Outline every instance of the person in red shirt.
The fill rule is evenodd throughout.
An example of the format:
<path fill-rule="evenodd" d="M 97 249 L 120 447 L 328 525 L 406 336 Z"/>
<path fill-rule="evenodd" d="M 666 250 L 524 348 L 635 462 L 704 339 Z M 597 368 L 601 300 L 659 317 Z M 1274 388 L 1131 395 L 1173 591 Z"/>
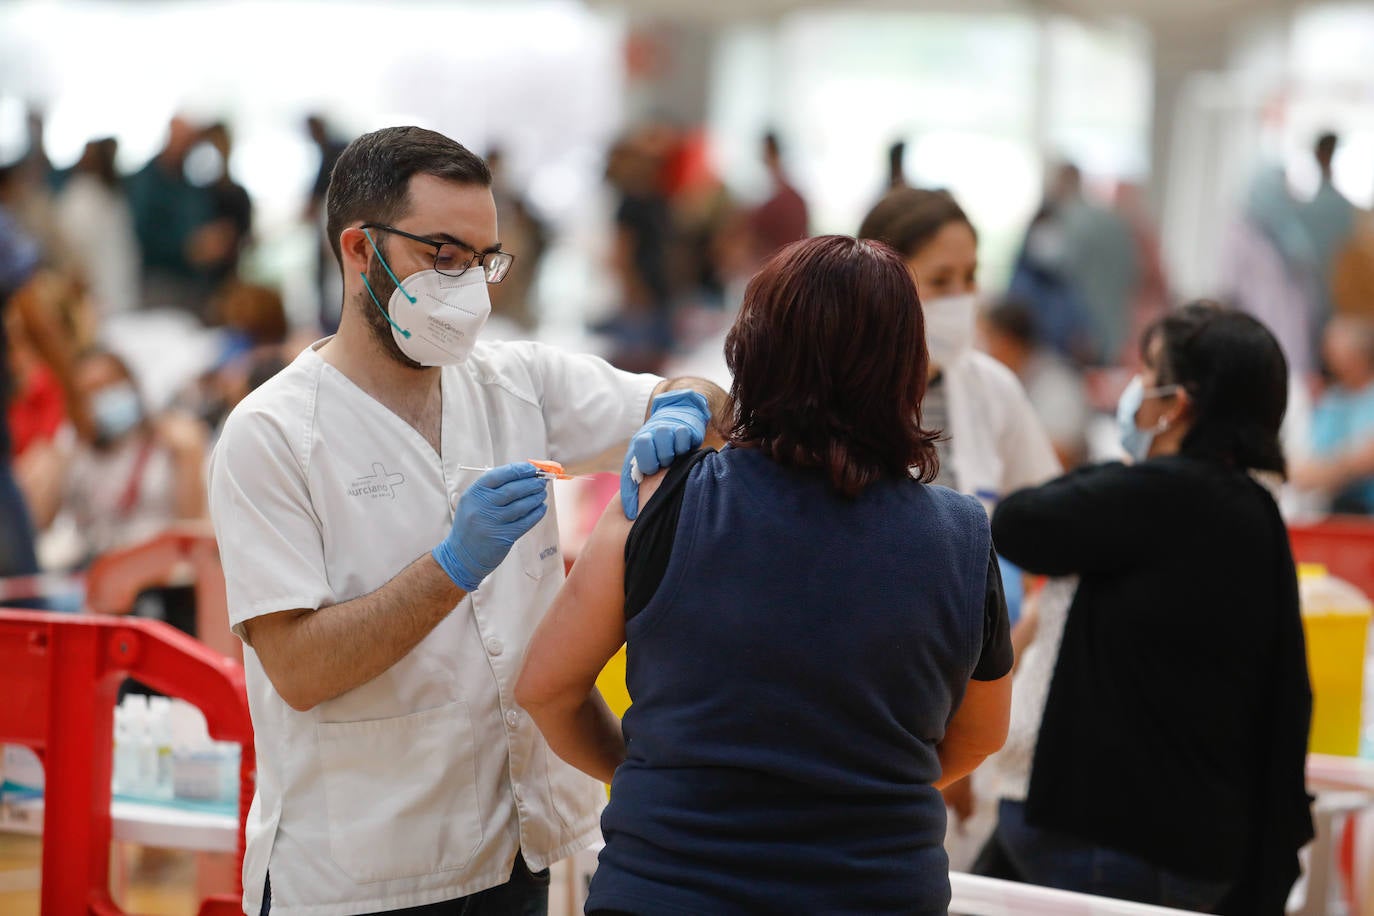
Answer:
<path fill-rule="evenodd" d="M 773 195 L 750 214 L 749 223 L 754 240 L 756 257 L 761 262 L 786 245 L 808 236 L 808 210 L 805 200 L 791 184 L 783 167 L 780 142 L 776 133 L 770 132 L 763 137 L 763 159 L 773 185 Z"/>

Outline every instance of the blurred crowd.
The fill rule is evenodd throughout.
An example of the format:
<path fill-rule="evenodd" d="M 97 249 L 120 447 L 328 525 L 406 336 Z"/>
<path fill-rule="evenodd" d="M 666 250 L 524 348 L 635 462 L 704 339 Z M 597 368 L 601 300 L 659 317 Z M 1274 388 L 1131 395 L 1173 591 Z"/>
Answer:
<path fill-rule="evenodd" d="M 232 175 L 232 126 L 174 117 L 160 152 L 130 174 L 120 172 L 115 138 L 92 138 L 74 166 L 56 169 L 44 154 L 42 117 L 29 121 L 29 154 L 0 170 L 0 295 L 3 299 L 4 444 L 13 484 L 0 487 L 7 522 L 0 576 L 25 575 L 44 568 L 78 568 L 96 555 L 174 524 L 206 518 L 202 471 L 220 422 L 240 399 L 340 320 L 335 263 L 320 230 L 313 284 L 321 307 L 314 322 L 289 321 L 281 291 L 250 278 L 244 264 L 255 233 L 254 200 Z M 758 138 L 758 156 L 769 183 L 760 199 L 742 200 L 714 168 L 705 131 L 652 123 L 624 133 L 606 156 L 605 182 L 612 199 L 604 271 L 613 281 L 614 307 L 590 324 L 616 365 L 638 371 L 691 372 L 727 384 L 722 339 L 750 278 L 772 253 L 813 232 L 806 199 L 791 176 L 804 155 L 771 130 Z M 1262 319 L 1284 346 L 1293 378 L 1288 444 L 1292 482 L 1314 511 L 1374 513 L 1374 219 L 1344 198 L 1330 182 L 1337 137 L 1327 134 L 1314 145 L 1323 181 L 1311 199 L 1296 198 L 1280 168 L 1257 172 L 1226 239 L 1216 300 Z M 975 343 L 1021 381 L 1063 467 L 1117 456 L 1109 414 L 1139 361 L 1139 331 L 1175 304 L 1141 190 L 1127 183 L 1089 182 L 1072 163 L 1056 168 L 1026 231 L 1005 289 L 980 286 L 973 263 L 966 289 L 979 300 Z M 510 177 L 502 150 L 488 149 L 504 247 L 521 258 L 509 281 L 491 288 L 495 329 L 506 336 L 536 334 L 541 315 L 536 296 L 541 257 L 556 241 L 554 230 Z M 301 201 L 300 222 L 320 227 L 330 171 L 347 142 L 315 114 L 302 124 L 319 154 L 317 177 Z M 904 145 L 887 150 L 888 196 L 922 184 L 903 168 Z M 923 300 L 941 297 L 944 279 L 917 277 Z M 19 531 L 45 532 L 42 561 Z M 192 155 L 214 167 L 186 168 Z"/>
<path fill-rule="evenodd" d="M 102 553 L 207 517 L 203 478 L 210 443 L 222 419 L 245 394 L 284 365 L 300 342 L 318 336 L 313 328 L 294 338 L 279 290 L 247 280 L 241 266 L 254 232 L 253 199 L 231 176 L 232 134 L 225 123 L 196 124 L 181 116 L 171 120 L 163 149 L 133 174 L 120 174 L 116 139 L 94 137 L 71 168 L 55 169 L 44 154 L 42 118 L 34 113 L 29 120 L 29 153 L 0 169 L 0 301 L 4 302 L 3 349 L 5 484 L 4 525 L 9 535 L 0 558 L 0 575 L 80 568 Z M 213 174 L 196 182 L 188 175 L 187 159 L 203 149 L 216 165 Z M 318 196 L 308 207 L 321 207 L 328 174 L 323 164 Z M 321 138 L 322 160 L 327 156 L 328 138 Z"/>

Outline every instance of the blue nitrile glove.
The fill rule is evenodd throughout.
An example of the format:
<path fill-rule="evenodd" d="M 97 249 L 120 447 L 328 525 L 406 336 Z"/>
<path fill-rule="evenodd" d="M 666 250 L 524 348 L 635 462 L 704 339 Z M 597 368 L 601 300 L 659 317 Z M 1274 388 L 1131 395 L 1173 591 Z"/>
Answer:
<path fill-rule="evenodd" d="M 658 395 L 653 399 L 650 417 L 631 439 L 622 470 L 620 489 L 623 509 L 627 519 L 636 519 L 639 509 L 639 483 L 644 479 L 671 465 L 675 458 L 691 453 L 704 441 L 706 426 L 711 416 L 707 399 L 695 390 L 677 390 Z"/>
<path fill-rule="evenodd" d="M 516 540 L 537 524 L 547 512 L 546 480 L 536 476 L 536 468 L 526 461 L 493 468 L 482 474 L 461 497 L 455 509 L 453 524 L 449 536 L 431 552 L 435 560 L 458 587 L 470 593 L 504 560 Z"/>

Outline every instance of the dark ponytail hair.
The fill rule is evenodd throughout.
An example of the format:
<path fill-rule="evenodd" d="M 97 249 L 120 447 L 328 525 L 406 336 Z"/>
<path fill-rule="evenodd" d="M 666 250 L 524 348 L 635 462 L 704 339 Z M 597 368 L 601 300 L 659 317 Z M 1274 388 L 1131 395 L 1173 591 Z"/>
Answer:
<path fill-rule="evenodd" d="M 1254 317 L 1205 300 L 1192 303 L 1156 322 L 1142 334 L 1141 349 L 1145 362 L 1157 371 L 1158 385 L 1178 384 L 1186 390 L 1192 402 L 1193 424 L 1180 447 L 1183 454 L 1218 462 L 1237 469 L 1287 473 L 1279 436 L 1288 398 L 1288 365 L 1280 346 L 1270 331 Z"/>

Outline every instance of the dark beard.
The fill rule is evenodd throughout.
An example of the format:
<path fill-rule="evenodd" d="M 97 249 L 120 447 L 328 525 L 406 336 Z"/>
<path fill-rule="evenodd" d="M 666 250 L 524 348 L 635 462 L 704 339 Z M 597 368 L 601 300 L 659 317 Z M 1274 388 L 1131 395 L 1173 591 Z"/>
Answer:
<path fill-rule="evenodd" d="M 392 326 L 366 288 L 360 292 L 359 304 L 366 323 L 376 341 L 384 352 L 396 362 L 407 368 L 417 370 L 428 368 L 404 355 L 394 339 Z M 367 278 L 373 294 L 384 307 L 388 305 L 391 297 L 397 287 L 377 258 L 370 262 Z"/>

